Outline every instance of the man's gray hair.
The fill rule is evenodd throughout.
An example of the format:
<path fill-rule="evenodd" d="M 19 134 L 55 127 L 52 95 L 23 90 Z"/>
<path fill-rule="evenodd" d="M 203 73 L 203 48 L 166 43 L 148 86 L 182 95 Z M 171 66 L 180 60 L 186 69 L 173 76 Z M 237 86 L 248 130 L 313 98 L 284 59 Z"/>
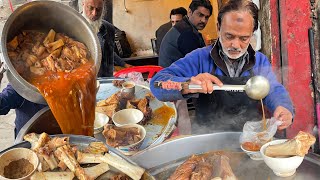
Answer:
<path fill-rule="evenodd" d="M 219 10 L 218 17 L 218 23 L 220 27 L 221 25 L 222 19 L 224 15 L 225 14 L 232 11 L 244 11 L 249 12 L 252 16 L 254 20 L 254 26 L 253 31 L 254 31 L 258 29 L 258 7 L 250 0 L 230 0 Z"/>

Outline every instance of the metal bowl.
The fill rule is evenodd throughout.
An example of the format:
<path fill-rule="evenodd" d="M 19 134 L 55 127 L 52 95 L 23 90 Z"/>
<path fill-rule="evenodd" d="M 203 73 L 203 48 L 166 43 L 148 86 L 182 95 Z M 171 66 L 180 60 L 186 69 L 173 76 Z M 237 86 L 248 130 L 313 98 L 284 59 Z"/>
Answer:
<path fill-rule="evenodd" d="M 101 51 L 100 44 L 96 35 L 91 29 L 89 24 L 82 15 L 70 7 L 54 1 L 34 1 L 23 5 L 14 11 L 9 17 L 4 26 L 1 39 L 1 48 L 2 54 L 8 69 L 7 74 L 8 79 L 14 88 L 21 96 L 30 101 L 41 104 L 47 104 L 46 102 L 35 86 L 32 85 L 20 76 L 12 64 L 8 56 L 6 43 L 8 42 L 21 32 L 21 30 L 37 30 L 47 32 L 51 29 L 53 29 L 57 32 L 64 33 L 70 37 L 85 44 L 88 48 L 95 63 L 97 71 L 100 69 Z"/>

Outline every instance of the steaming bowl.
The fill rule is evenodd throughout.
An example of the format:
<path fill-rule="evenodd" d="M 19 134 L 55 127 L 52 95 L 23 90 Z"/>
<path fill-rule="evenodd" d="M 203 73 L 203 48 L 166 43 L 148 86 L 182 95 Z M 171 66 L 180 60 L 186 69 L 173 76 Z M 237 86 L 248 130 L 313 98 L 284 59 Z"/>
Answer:
<path fill-rule="evenodd" d="M 297 168 L 299 167 L 302 162 L 304 158 L 305 157 L 295 156 L 294 156 L 286 158 L 275 158 L 267 156 L 263 153 L 265 153 L 265 149 L 270 145 L 280 144 L 285 142 L 288 140 L 286 139 L 283 139 L 279 140 L 275 140 L 267 143 L 262 146 L 260 150 L 262 157 L 267 166 L 272 169 L 275 174 L 276 175 L 280 177 L 286 177 L 291 176 L 295 173 Z"/>
<path fill-rule="evenodd" d="M 261 154 L 260 151 L 249 151 L 243 148 L 242 145 L 240 146 L 243 151 L 253 160 L 262 160 L 263 159 Z"/>

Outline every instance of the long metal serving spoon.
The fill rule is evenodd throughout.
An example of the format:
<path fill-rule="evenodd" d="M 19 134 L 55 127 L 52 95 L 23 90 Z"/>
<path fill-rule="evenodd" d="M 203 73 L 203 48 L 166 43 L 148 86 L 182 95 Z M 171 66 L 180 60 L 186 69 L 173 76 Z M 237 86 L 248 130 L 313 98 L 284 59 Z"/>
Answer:
<path fill-rule="evenodd" d="M 236 91 L 245 91 L 248 96 L 253 99 L 258 100 L 262 99 L 267 96 L 270 90 L 270 86 L 269 82 L 265 77 L 261 76 L 253 76 L 247 81 L 245 85 L 224 85 L 220 87 L 218 85 L 214 84 L 213 83 L 214 90 Z M 188 88 L 191 89 L 202 89 L 201 86 L 202 85 L 191 85 L 189 84 Z"/>
<path fill-rule="evenodd" d="M 214 84 L 213 85 L 214 90 L 234 91 L 245 91 L 248 96 L 249 97 L 253 99 L 258 100 L 262 99 L 267 96 L 270 90 L 270 86 L 269 82 L 265 77 L 261 76 L 253 76 L 247 81 L 245 85 L 232 85 L 226 84 L 220 87 L 218 85 Z M 182 83 L 182 88 L 195 89 L 202 89 L 201 85 L 190 84 L 186 83 Z M 161 83 L 155 82 L 155 86 L 158 87 L 162 87 Z"/>

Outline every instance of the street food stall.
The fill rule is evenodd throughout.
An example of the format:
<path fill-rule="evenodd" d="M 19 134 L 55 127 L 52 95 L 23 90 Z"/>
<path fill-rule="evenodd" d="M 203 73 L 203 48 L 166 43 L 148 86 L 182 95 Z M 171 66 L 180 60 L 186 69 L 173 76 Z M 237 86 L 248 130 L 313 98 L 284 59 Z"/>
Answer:
<path fill-rule="evenodd" d="M 274 179 L 319 179 L 320 157 L 316 152 L 316 146 L 312 146 L 313 152 L 309 151 L 310 147 L 316 140 L 311 134 L 303 134 L 303 137 L 293 137 L 298 133 L 294 127 L 289 133 L 288 139 L 283 140 L 279 146 L 283 145 L 295 152 L 289 152 L 289 157 L 281 157 L 288 160 L 285 165 L 296 164 L 298 165 L 286 174 L 279 173 L 272 168 L 275 163 L 268 164 L 267 148 L 277 146 L 277 144 L 269 144 L 255 152 L 243 148 L 240 142 L 241 132 L 219 132 L 210 134 L 179 136 L 173 137 L 179 118 L 178 114 L 179 110 L 173 102 L 161 102 L 152 95 L 148 82 L 140 79 L 133 81 L 125 77 L 117 78 L 111 77 L 96 80 L 94 73 L 95 69 L 99 69 L 101 56 L 98 40 L 85 22 L 84 18 L 68 7 L 55 2 L 32 2 L 16 10 L 9 18 L 4 28 L 1 42 L 3 55 L 8 67 L 7 76 L 19 94 L 30 101 L 44 104 L 49 103 L 52 108 L 47 107 L 41 110 L 28 121 L 19 133 L 13 146 L 0 152 L 4 155 L 14 149 L 21 148 L 32 149 L 38 156 L 41 163 L 60 160 L 54 165 L 49 163 L 47 168 L 52 170 L 58 167 L 62 169 L 63 165 L 71 170 L 70 174 L 80 179 L 82 174 L 89 175 L 89 169 L 95 163 L 99 163 L 99 173 L 94 173 L 94 178 L 101 179 L 109 178 L 120 171 L 132 179 L 178 179 L 175 175 L 180 170 L 193 177 L 200 179 L 205 176 L 205 172 L 213 171 L 212 166 L 208 166 L 208 162 L 215 164 L 219 171 L 213 172 L 209 176 L 222 179 L 226 172 L 233 178 L 242 179 L 259 179 L 263 178 Z M 45 81 L 41 81 L 37 84 L 32 81 L 27 81 L 28 77 L 22 75 L 12 60 L 19 51 L 14 51 L 21 41 L 15 40 L 17 36 L 27 36 L 44 37 L 43 46 L 49 53 L 46 57 L 49 67 L 56 50 L 64 46 L 55 44 L 62 41 L 71 49 L 64 50 L 60 49 L 64 55 L 56 58 L 71 58 L 68 55 L 73 54 L 79 59 L 79 65 L 72 66 L 72 70 L 83 67 L 89 68 L 79 72 L 89 74 L 90 79 L 77 79 L 66 86 L 51 87 L 58 95 L 62 91 L 66 91 L 68 95 L 55 96 L 51 99 L 44 99 L 51 92 L 46 89 L 49 85 L 44 87 Z M 135 65 L 140 65 L 151 61 L 156 65 L 157 54 L 143 58 L 133 57 L 124 60 Z M 42 45 L 39 41 L 36 53 L 26 56 L 26 61 L 36 65 L 37 52 Z M 102 117 L 107 119 L 100 130 L 94 128 L 93 121 L 97 121 L 97 117 Z M 133 123 L 121 119 L 117 120 L 116 115 L 129 109 L 137 111 L 128 111 L 124 116 L 132 118 Z M 29 28 L 34 30 L 45 29 L 45 33 L 41 35 L 32 32 L 19 30 Z M 69 68 L 61 68 L 63 73 L 58 80 L 62 79 L 72 72 Z M 82 105 L 88 105 L 88 111 L 79 113 L 83 116 L 75 116 Z M 194 165 L 190 172 L 181 170 L 188 162 Z M 70 95 L 76 99 L 74 104 L 63 102 Z M 71 125 L 60 120 L 62 116 L 72 119 Z M 296 149 L 301 149 L 301 143 L 304 149 L 302 155 L 296 153 Z M 92 97 L 87 99 L 84 91 L 95 96 L 91 103 Z M 68 22 L 62 21 L 57 15 L 68 17 Z M 80 155 L 86 155 L 88 161 L 79 160 Z M 34 12 L 48 15 L 37 17 L 33 16 Z M 54 153 L 49 156 L 44 155 L 44 150 Z M 63 141 L 63 145 L 59 146 L 54 143 Z M 250 153 L 258 153 L 259 158 L 251 155 Z M 87 56 L 85 49 L 91 52 L 91 56 Z M 103 152 L 91 153 L 97 150 L 105 149 Z M 53 106 L 57 100 L 61 106 Z M 109 166 L 114 167 L 119 170 L 112 169 L 109 171 Z M 43 88 L 41 93 L 35 87 Z M 86 149 L 91 146 L 94 150 L 90 151 Z M 75 21 L 79 28 L 74 29 Z M 80 166 L 81 162 L 90 165 Z M 58 33 L 63 32 L 70 38 Z M 31 73 L 38 72 L 30 68 Z M 78 103 L 77 99 L 86 99 Z M 38 170 L 37 175 L 42 172 L 37 168 L 33 168 Z M 266 85 L 262 90 L 269 90 Z M 67 114 L 73 110 L 75 114 Z M 44 149 L 51 147 L 55 144 L 53 149 Z M 88 63 L 95 66 L 87 67 Z M 74 145 L 79 149 L 73 150 Z M 213 176 L 214 173 L 218 173 L 218 176 Z M 248 91 L 244 86 L 242 90 Z M 11 47 L 7 48 L 7 42 Z M 273 157 L 277 160 L 282 158 Z M 72 53 L 67 54 L 67 50 Z M 82 86 L 82 82 L 87 84 Z M 164 86 L 159 83 L 159 87 Z M 296 158 L 301 161 L 296 162 Z M 0 176 L 4 173 L 0 171 Z"/>

